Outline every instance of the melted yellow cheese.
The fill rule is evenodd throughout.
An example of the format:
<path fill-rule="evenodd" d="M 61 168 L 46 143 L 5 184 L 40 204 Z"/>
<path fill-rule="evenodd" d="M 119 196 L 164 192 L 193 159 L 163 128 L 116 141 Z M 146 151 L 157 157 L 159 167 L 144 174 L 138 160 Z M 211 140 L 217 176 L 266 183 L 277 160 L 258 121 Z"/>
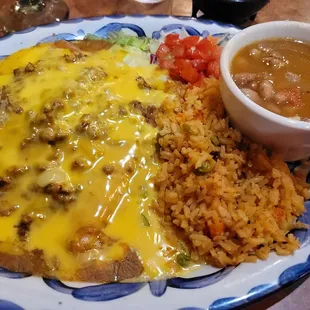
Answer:
<path fill-rule="evenodd" d="M 105 234 L 118 242 L 96 259 L 107 260 L 122 258 L 123 252 L 119 244 L 124 243 L 137 252 L 143 263 L 145 276 L 153 278 L 174 273 L 179 268 L 171 266 L 171 257 L 164 252 L 173 248 L 167 241 L 157 218 L 150 208 L 152 201 L 155 197 L 152 180 L 158 168 L 154 155 L 154 143 L 157 129 L 147 124 L 140 113 L 132 110 L 129 103 L 133 100 L 138 100 L 147 105 L 159 106 L 168 95 L 164 91 L 164 80 L 166 73 L 151 65 L 144 67 L 130 67 L 122 61 L 127 53 L 123 50 L 104 50 L 94 53 L 75 63 L 65 62 L 63 55 L 71 53 L 67 50 L 54 48 L 50 45 L 41 45 L 15 53 L 0 63 L 0 85 L 8 85 L 12 99 L 23 107 L 24 112 L 20 114 L 11 113 L 9 121 L 0 129 L 0 176 L 4 176 L 8 167 L 28 165 L 29 171 L 18 178 L 14 187 L 5 192 L 0 201 L 5 200 L 17 206 L 17 210 L 7 217 L 0 217 L 0 251 L 7 251 L 7 244 L 13 244 L 26 250 L 42 249 L 47 260 L 57 259 L 61 266 L 55 275 L 61 278 L 72 278 L 72 273 L 81 266 L 79 258 L 68 251 L 68 243 L 78 228 L 93 225 L 103 230 Z M 50 162 L 50 158 L 58 150 L 62 157 L 59 168 L 70 183 L 80 186 L 81 190 L 77 195 L 76 200 L 65 207 L 59 206 L 50 195 L 34 192 L 28 189 L 45 177 L 34 168 L 38 165 Z M 64 104 L 64 109 L 58 113 L 56 121 L 59 126 L 71 130 L 70 138 L 53 146 L 46 143 L 29 144 L 24 150 L 20 148 L 21 142 L 30 135 L 30 117 L 41 111 L 43 105 L 57 100 Z M 96 116 L 104 125 L 107 134 L 104 139 L 92 140 L 83 134 L 78 134 L 75 129 L 82 115 L 89 113 Z M 22 215 L 31 213 L 35 217 L 28 235 L 28 241 L 19 241 L 16 228 Z M 12 73 L 15 68 L 26 66 L 30 61 L 36 65 L 36 72 L 23 75 L 22 79 L 15 78 Z M 71 169 L 73 161 L 82 156 L 91 164 L 85 171 Z M 90 78 L 89 68 L 101 68 L 108 76 L 98 80 Z M 148 90 L 139 88 L 136 79 L 140 75 L 155 88 Z M 113 174 L 106 175 L 102 170 L 105 165 L 114 166 Z M 121 107 L 127 111 L 127 115 L 120 116 L 118 112 Z M 125 172 L 128 164 L 134 165 L 131 173 Z M 146 217 L 151 225 L 145 225 L 142 217 Z"/>

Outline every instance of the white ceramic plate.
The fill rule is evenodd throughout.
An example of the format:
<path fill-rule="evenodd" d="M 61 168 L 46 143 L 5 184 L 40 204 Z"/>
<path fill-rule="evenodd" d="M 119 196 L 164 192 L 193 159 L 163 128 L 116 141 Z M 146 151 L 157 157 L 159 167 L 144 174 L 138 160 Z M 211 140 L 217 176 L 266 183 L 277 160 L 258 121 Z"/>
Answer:
<path fill-rule="evenodd" d="M 265 261 L 259 261 L 255 264 L 246 263 L 239 266 L 220 269 L 206 267 L 186 278 L 181 278 L 141 283 L 118 283 L 102 285 L 95 285 L 83 283 L 63 283 L 57 280 L 49 280 L 0 269 L 0 309 L 11 310 L 29 309 L 33 310 L 88 309 L 123 309 L 174 310 L 229 309 L 249 303 L 284 286 L 298 279 L 310 271 L 310 230 L 294 232 L 301 242 L 301 247 L 293 256 L 281 257 L 273 254 Z M 29 29 L 0 39 L 0 59 L 20 49 L 34 45 L 40 42 L 48 42 L 63 39 L 71 40 L 81 39 L 88 33 L 104 37 L 111 31 L 117 31 L 123 29 L 141 36 L 145 35 L 157 38 L 163 33 L 178 32 L 185 30 L 191 35 L 199 35 L 206 36 L 210 34 L 220 37 L 221 45 L 239 31 L 235 26 L 216 23 L 212 21 L 203 21 L 187 18 L 177 18 L 161 16 L 113 16 L 87 19 L 78 19 Z M 310 202 L 306 202 L 307 212 L 302 218 L 303 222 L 310 224 Z M 294 168 L 297 164 L 291 163 L 290 168 Z"/>

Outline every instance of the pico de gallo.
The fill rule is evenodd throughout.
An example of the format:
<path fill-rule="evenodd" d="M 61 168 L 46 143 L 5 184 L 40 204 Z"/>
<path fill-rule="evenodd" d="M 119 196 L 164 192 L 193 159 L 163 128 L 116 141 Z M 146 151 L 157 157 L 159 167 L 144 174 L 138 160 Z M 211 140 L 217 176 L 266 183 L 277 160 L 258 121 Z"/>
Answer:
<path fill-rule="evenodd" d="M 222 48 L 217 45 L 217 39 L 211 36 L 204 38 L 197 36 L 189 36 L 182 39 L 178 34 L 170 34 L 166 36 L 164 43 L 161 43 L 156 53 L 158 63 L 160 67 L 169 71 L 170 76 L 174 79 L 179 79 L 191 83 L 195 83 L 206 77 L 212 76 L 219 79 L 220 73 L 219 65 Z"/>

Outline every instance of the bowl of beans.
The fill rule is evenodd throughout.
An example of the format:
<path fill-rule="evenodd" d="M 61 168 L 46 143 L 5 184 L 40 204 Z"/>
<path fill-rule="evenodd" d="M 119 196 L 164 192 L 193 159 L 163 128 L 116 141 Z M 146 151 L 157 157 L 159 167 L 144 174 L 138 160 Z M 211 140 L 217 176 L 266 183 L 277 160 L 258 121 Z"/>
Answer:
<path fill-rule="evenodd" d="M 243 30 L 230 40 L 223 50 L 220 63 L 221 73 L 221 91 L 224 104 L 234 125 L 255 142 L 264 144 L 268 148 L 277 152 L 286 160 L 300 160 L 310 156 L 310 30 L 310 24 L 288 21 L 278 21 L 256 25 Z"/>

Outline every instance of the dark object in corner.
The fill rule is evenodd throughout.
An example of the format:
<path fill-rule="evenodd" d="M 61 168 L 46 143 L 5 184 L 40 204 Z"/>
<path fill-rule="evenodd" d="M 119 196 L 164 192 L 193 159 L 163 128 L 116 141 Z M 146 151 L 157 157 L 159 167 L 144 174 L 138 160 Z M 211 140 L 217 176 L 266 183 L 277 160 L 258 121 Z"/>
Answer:
<path fill-rule="evenodd" d="M 193 9 L 192 16 L 195 18 L 199 10 L 205 15 L 201 18 L 211 19 L 233 24 L 240 25 L 244 24 L 248 21 L 254 19 L 256 15 L 270 0 L 193 0 Z"/>

